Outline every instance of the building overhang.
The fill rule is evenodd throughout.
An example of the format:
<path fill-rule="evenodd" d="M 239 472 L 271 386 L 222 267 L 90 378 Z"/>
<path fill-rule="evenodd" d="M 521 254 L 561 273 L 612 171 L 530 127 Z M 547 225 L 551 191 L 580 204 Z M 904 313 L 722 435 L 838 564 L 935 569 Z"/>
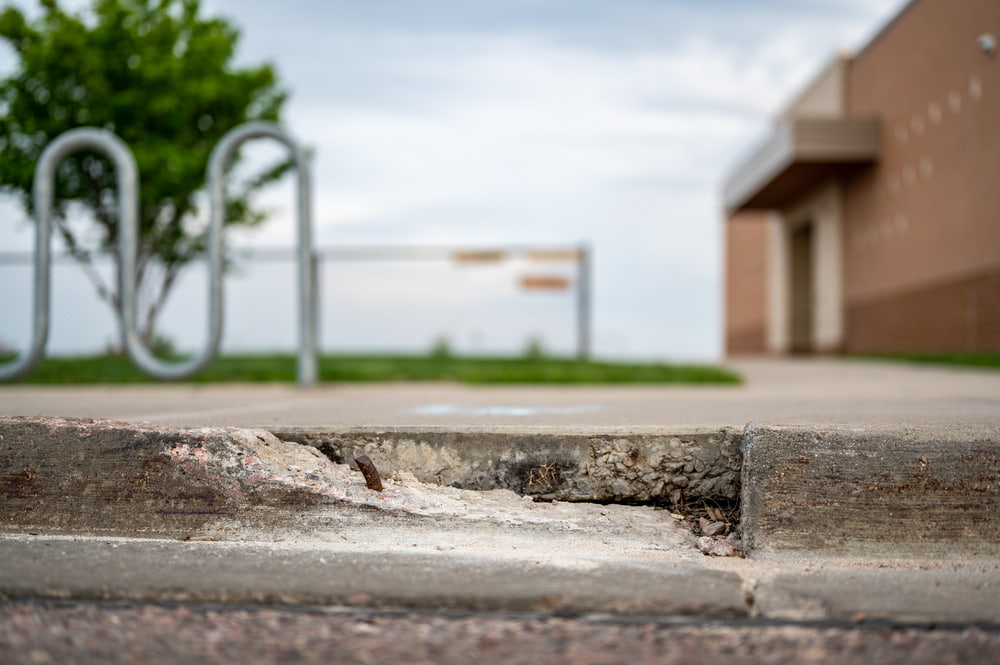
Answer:
<path fill-rule="evenodd" d="M 791 203 L 802 194 L 827 179 L 874 163 L 878 157 L 880 126 L 878 118 L 825 118 L 789 117 L 781 120 L 766 141 L 735 168 L 723 185 L 723 201 L 727 215 L 747 210 L 778 209 Z"/>

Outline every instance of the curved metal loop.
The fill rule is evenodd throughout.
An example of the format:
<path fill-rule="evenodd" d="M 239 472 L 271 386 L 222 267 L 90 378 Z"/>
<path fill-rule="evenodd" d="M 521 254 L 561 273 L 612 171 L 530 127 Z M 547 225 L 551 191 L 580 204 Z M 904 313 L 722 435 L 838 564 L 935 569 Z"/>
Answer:
<path fill-rule="evenodd" d="M 208 232 L 209 285 L 208 294 L 208 336 L 204 346 L 199 354 L 182 361 L 167 361 L 157 357 L 146 347 L 137 329 L 138 299 L 136 278 L 138 237 L 138 229 L 134 221 L 130 228 L 123 225 L 120 235 L 119 253 L 121 274 L 122 322 L 123 337 L 127 354 L 136 366 L 149 376 L 163 380 L 178 380 L 192 377 L 207 367 L 217 356 L 222 334 L 223 278 L 222 229 L 223 212 L 221 207 L 217 207 L 212 198 Z M 138 210 L 137 199 L 134 210 Z"/>
<path fill-rule="evenodd" d="M 272 123 L 255 122 L 238 126 L 224 135 L 213 150 L 208 164 L 207 175 L 210 191 L 210 215 L 208 232 L 209 296 L 208 302 L 209 332 L 207 343 L 199 355 L 183 362 L 168 362 L 154 356 L 143 343 L 136 329 L 136 312 L 135 273 L 137 238 L 133 238 L 127 246 L 123 243 L 121 249 L 123 310 L 125 346 L 130 357 L 141 370 L 153 377 L 168 380 L 188 378 L 200 372 L 215 359 L 221 342 L 223 313 L 223 274 L 222 239 L 225 214 L 225 169 L 242 143 L 251 139 L 269 137 L 283 143 L 291 151 L 299 176 L 297 201 L 299 246 L 298 250 L 300 311 L 298 381 L 301 386 L 312 386 L 316 380 L 316 352 L 315 313 L 313 305 L 313 276 L 309 169 L 305 153 L 287 133 Z"/>
<path fill-rule="evenodd" d="M 297 213 L 298 223 L 299 335 L 298 383 L 304 387 L 316 383 L 316 325 L 309 166 L 306 154 L 287 133 L 271 123 L 254 122 L 239 126 L 225 134 L 211 153 L 207 174 L 210 190 L 210 217 L 208 235 L 209 271 L 209 331 L 207 343 L 200 354 L 186 361 L 170 362 L 155 357 L 143 343 L 137 331 L 137 296 L 136 273 L 138 238 L 138 170 L 131 152 L 122 140 L 108 131 L 92 128 L 78 128 L 63 133 L 45 148 L 37 166 L 34 182 L 33 197 L 36 219 L 36 240 L 34 274 L 35 288 L 32 337 L 29 349 L 13 361 L 0 366 L 0 381 L 17 379 L 31 371 L 43 357 L 48 335 L 50 299 L 50 235 L 56 166 L 69 154 L 84 148 L 104 153 L 115 163 L 119 196 L 119 283 L 121 303 L 120 322 L 126 350 L 132 361 L 145 373 L 155 378 L 170 380 L 189 378 L 204 369 L 217 355 L 222 333 L 222 231 L 225 213 L 225 168 L 243 142 L 256 138 L 272 137 L 287 146 L 295 162 L 298 173 Z"/>
<path fill-rule="evenodd" d="M 317 379 L 316 348 L 317 344 L 315 303 L 314 298 L 314 270 L 312 232 L 310 171 L 306 153 L 290 135 L 274 124 L 263 122 L 253 122 L 236 127 L 225 134 L 214 149 L 210 159 L 208 175 L 210 190 L 213 227 L 222 223 L 218 220 L 224 215 L 224 196 L 225 168 L 240 146 L 246 141 L 258 138 L 273 138 L 288 148 L 295 163 L 298 176 L 297 198 L 298 238 L 297 254 L 299 293 L 299 350 L 297 377 L 300 386 L 313 386 Z"/>
<path fill-rule="evenodd" d="M 20 378 L 32 370 L 43 357 L 48 338 L 50 301 L 50 241 L 56 167 L 69 155 L 84 148 L 104 153 L 115 163 L 119 196 L 120 251 L 124 250 L 126 244 L 135 233 L 137 208 L 138 172 L 134 159 L 126 144 L 110 132 L 95 128 L 78 128 L 62 133 L 45 148 L 36 167 L 33 183 L 33 202 L 35 216 L 34 300 L 32 334 L 29 349 L 12 361 L 0 366 L 0 380 L 8 381 Z"/>

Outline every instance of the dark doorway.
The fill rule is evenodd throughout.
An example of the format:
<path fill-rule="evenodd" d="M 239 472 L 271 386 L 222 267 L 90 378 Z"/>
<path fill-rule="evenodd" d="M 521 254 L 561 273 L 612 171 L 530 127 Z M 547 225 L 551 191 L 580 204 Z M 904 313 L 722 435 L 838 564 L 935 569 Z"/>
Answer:
<path fill-rule="evenodd" d="M 808 222 L 799 226 L 792 231 L 790 241 L 790 342 L 790 350 L 794 353 L 811 353 L 813 348 L 813 224 Z"/>

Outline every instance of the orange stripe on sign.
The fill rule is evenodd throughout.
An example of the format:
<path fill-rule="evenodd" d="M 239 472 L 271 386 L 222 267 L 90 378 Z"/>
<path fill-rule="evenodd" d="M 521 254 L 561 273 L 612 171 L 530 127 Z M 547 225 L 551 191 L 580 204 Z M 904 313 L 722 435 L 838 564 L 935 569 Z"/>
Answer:
<path fill-rule="evenodd" d="M 571 249 L 569 250 L 535 250 L 527 252 L 526 256 L 529 260 L 541 262 L 564 261 L 579 261 L 581 257 L 581 253 L 579 250 Z"/>
<path fill-rule="evenodd" d="M 564 276 L 554 275 L 528 275 L 520 277 L 521 288 L 528 290 L 565 290 L 570 288 L 570 279 Z"/>
<path fill-rule="evenodd" d="M 507 253 L 503 251 L 487 250 L 471 250 L 469 251 L 458 251 L 453 253 L 453 258 L 456 262 L 463 263 L 490 262 L 500 262 L 507 258 Z"/>

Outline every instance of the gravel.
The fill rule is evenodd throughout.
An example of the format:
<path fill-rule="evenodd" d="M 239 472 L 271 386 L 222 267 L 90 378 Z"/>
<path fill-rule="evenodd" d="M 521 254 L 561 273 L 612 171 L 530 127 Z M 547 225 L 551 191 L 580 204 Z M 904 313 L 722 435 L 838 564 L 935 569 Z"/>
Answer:
<path fill-rule="evenodd" d="M 0 662 L 14 665 L 135 663 L 196 665 L 202 663 L 391 663 L 396 665 L 470 663 L 544 664 L 655 663 L 694 665 L 701 663 L 796 663 L 909 663 L 1000 663 L 1000 633 L 972 626 L 943 629 L 881 626 L 834 626 L 645 622 L 523 616 L 370 613 L 316 609 L 211 607 L 34 602 L 0 602 Z"/>

